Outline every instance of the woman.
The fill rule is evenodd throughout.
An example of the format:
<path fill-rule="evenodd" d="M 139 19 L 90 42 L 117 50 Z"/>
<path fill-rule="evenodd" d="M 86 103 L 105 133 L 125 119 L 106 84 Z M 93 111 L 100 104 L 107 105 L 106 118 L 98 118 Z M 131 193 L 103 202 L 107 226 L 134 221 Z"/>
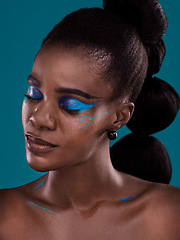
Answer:
<path fill-rule="evenodd" d="M 111 163 L 109 149 L 109 141 L 116 138 L 116 130 L 124 126 L 130 119 L 134 110 L 134 105 L 144 83 L 155 80 L 152 75 L 159 71 L 165 52 L 165 47 L 161 38 L 166 30 L 167 22 L 163 12 L 157 1 L 147 1 L 143 4 L 139 1 L 117 1 L 104 1 L 104 9 L 83 9 L 69 15 L 51 31 L 44 40 L 40 49 L 36 56 L 32 71 L 28 78 L 29 87 L 23 104 L 22 118 L 26 147 L 26 155 L 29 166 L 39 172 L 49 171 L 46 175 L 26 185 L 10 189 L 1 190 L 1 216 L 0 239 L 114 239 L 179 239 L 179 210 L 180 190 L 176 187 L 148 182 L 115 170 Z M 173 108 L 171 118 L 168 122 L 173 121 L 179 107 L 179 97 L 173 88 L 161 82 L 168 97 L 170 104 Z M 142 132 L 148 134 L 151 126 L 142 130 L 137 126 L 138 131 L 134 130 L 136 134 Z M 166 124 L 161 124 L 162 129 Z M 152 125 L 156 130 L 157 126 Z"/>

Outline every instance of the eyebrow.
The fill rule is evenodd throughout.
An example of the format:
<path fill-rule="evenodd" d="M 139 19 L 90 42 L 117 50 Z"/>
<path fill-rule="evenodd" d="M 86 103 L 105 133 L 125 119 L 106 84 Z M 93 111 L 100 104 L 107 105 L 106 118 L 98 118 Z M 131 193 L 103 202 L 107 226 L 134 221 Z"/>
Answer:
<path fill-rule="evenodd" d="M 82 97 L 88 99 L 101 99 L 98 97 L 96 97 L 89 94 L 85 92 L 78 89 L 70 88 L 61 87 L 56 89 L 55 88 L 55 92 L 60 93 L 65 93 L 74 94 Z"/>
<path fill-rule="evenodd" d="M 30 75 L 28 77 L 28 82 L 29 82 L 35 85 L 35 86 L 40 87 L 41 85 L 40 81 Z"/>
<path fill-rule="evenodd" d="M 57 93 L 65 93 L 74 94 L 82 97 L 88 99 L 101 99 L 101 98 L 94 96 L 91 95 L 81 90 L 73 88 L 59 87 L 60 88 L 56 88 L 55 91 Z M 40 81 L 30 75 L 28 77 L 28 81 L 38 87 L 42 86 L 41 85 Z"/>

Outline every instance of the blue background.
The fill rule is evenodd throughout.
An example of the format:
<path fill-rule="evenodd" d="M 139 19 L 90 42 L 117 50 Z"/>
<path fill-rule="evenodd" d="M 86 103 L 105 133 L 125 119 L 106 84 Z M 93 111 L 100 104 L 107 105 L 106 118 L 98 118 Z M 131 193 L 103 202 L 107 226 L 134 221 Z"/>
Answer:
<path fill-rule="evenodd" d="M 0 168 L 1 172 L 0 177 L 0 188 L 6 188 L 13 187 L 30 182 L 44 174 L 33 170 L 27 165 L 25 154 L 25 149 L 21 119 L 21 107 L 27 85 L 27 76 L 30 74 L 34 57 L 38 50 L 43 39 L 56 23 L 60 21 L 65 15 L 77 9 L 84 7 L 102 7 L 101 0 L 68 0 L 64 1 L 56 0 L 25 0 L 7 0 L 0 4 L 0 20 L 1 26 L 0 31 L 0 70 L 1 86 L 0 101 L 1 105 L 0 114 Z M 180 28 L 179 24 L 180 20 L 180 0 L 172 1 L 160 1 L 169 21 L 168 30 L 164 38 L 167 48 L 167 53 L 160 72 L 157 76 L 167 81 L 180 93 L 179 69 L 180 69 L 179 63 L 180 47 L 179 41 L 180 35 Z M 173 124 L 166 129 L 154 135 L 164 144 L 168 151 L 172 163 L 173 171 L 173 176 L 171 182 L 172 185 L 180 186 L 180 177 L 179 173 L 180 163 L 180 115 L 178 114 Z M 119 138 L 130 132 L 125 126 L 118 133 Z"/>

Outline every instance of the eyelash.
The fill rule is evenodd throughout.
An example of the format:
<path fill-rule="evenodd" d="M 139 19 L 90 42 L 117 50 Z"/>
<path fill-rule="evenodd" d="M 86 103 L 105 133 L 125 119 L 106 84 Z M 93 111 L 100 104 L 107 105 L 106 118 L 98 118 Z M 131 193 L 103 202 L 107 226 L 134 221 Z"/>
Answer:
<path fill-rule="evenodd" d="M 43 99 L 43 95 L 41 93 L 38 88 L 32 85 L 29 85 L 28 92 L 28 94 L 24 94 L 26 98 L 28 98 L 30 101 L 35 102 L 33 101 L 38 101 Z"/>
<path fill-rule="evenodd" d="M 71 110 L 66 108 L 62 106 L 58 106 L 64 111 L 65 111 L 70 114 L 74 115 L 80 112 L 78 111 L 80 110 Z M 29 95 L 28 94 L 24 94 L 24 96 L 28 99 L 33 102 L 36 102 L 41 100 L 43 99 L 37 99 L 33 98 Z"/>
<path fill-rule="evenodd" d="M 82 104 L 83 105 L 87 105 L 82 102 L 76 99 L 69 97 L 63 97 L 59 99 L 59 107 L 64 111 L 70 114 L 74 115 L 80 112 L 80 109 L 82 112 Z M 28 90 L 29 92 L 30 94 L 28 94 L 24 94 L 26 98 L 33 102 L 35 102 L 39 101 L 43 99 L 43 96 L 40 91 L 35 87 L 31 85 Z M 68 100 L 69 100 L 73 102 L 74 102 L 74 104 L 77 104 L 77 106 L 81 106 L 79 109 L 70 109 L 67 107 L 66 107 L 68 104 Z M 35 93 L 41 95 L 38 97 L 37 98 L 33 97 L 30 95 L 32 93 L 32 94 Z M 90 106 L 89 107 L 85 107 L 84 110 L 84 111 L 87 110 L 93 106 L 95 104 L 86 104 Z M 71 106 L 73 108 L 73 104 Z M 64 103 L 63 101 L 64 99 Z M 61 105 L 60 103 L 61 101 Z M 42 98 L 41 96 L 42 95 Z"/>
<path fill-rule="evenodd" d="M 70 114 L 74 115 L 80 112 L 78 111 L 80 110 L 70 110 L 62 106 L 59 106 L 60 108 Z"/>
<path fill-rule="evenodd" d="M 62 105 L 64 104 L 59 104 L 59 107 L 66 112 L 70 114 L 74 115 L 78 113 L 79 113 L 80 110 L 78 109 L 68 109 L 68 108 L 64 106 L 66 104 Z M 63 99 L 61 97 L 59 101 Z"/>
<path fill-rule="evenodd" d="M 27 94 L 25 94 L 23 95 L 31 101 L 33 101 L 33 102 L 42 100 L 44 98 L 40 99 L 37 99 L 33 98 L 29 95 Z"/>

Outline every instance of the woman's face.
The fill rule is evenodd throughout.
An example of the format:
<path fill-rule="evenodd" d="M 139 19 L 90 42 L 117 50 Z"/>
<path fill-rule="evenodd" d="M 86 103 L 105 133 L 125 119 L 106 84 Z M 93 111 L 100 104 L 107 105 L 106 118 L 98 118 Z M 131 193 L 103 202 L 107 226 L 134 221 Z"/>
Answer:
<path fill-rule="evenodd" d="M 96 71 L 92 66 L 91 60 L 83 56 L 80 50 L 74 49 L 69 50 L 62 47 L 53 46 L 48 48 L 41 49 L 36 56 L 31 74 L 28 78 L 29 87 L 27 93 L 27 97 L 24 99 L 22 111 L 22 118 L 26 147 L 26 152 L 28 164 L 34 169 L 38 171 L 47 171 L 57 169 L 86 161 L 95 155 L 104 140 L 106 141 L 109 124 L 108 120 L 112 109 L 108 103 L 108 100 L 111 95 L 111 88 L 99 78 Z"/>

